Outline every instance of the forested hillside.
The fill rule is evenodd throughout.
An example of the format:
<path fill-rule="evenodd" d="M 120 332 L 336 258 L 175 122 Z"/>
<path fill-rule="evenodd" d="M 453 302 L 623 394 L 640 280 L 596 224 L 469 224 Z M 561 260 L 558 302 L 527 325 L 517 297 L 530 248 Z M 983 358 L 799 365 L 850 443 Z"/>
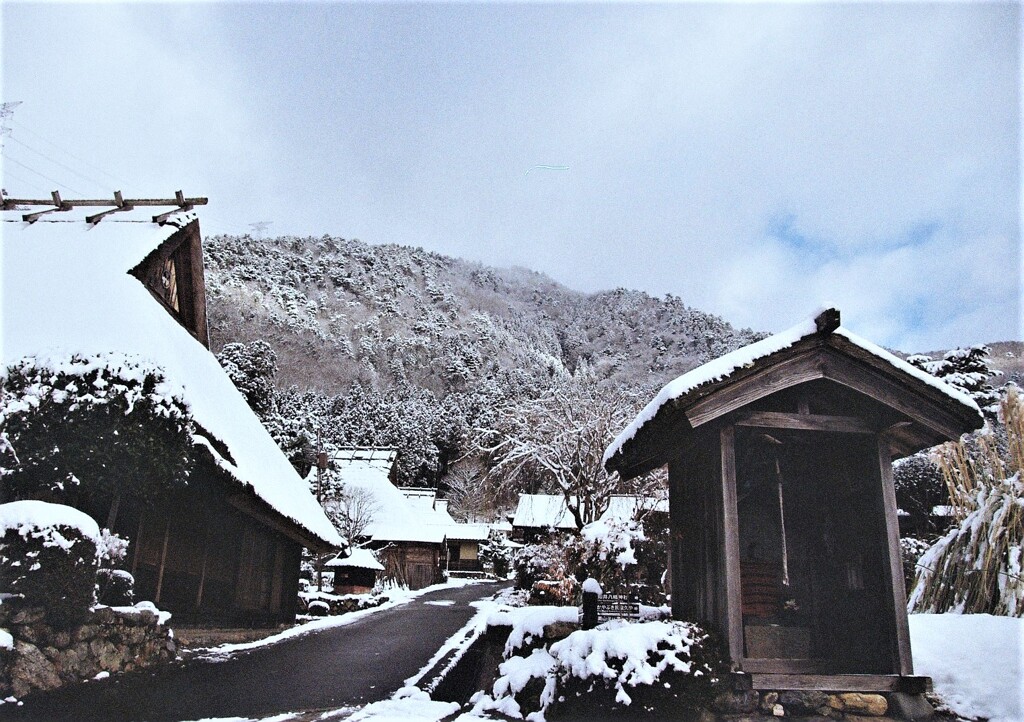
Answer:
<path fill-rule="evenodd" d="M 281 442 L 296 456 L 318 425 L 328 444 L 395 445 L 401 450 L 400 475 L 405 483 L 436 483 L 455 459 L 474 452 L 469 440 L 475 430 L 496 425 L 496 411 L 537 399 L 568 383 L 596 396 L 625 398 L 626 413 L 634 413 L 652 388 L 703 362 L 764 336 L 689 307 L 678 297 L 653 298 L 646 293 L 619 289 L 595 294 L 576 293 L 537 273 L 522 269 L 495 269 L 405 246 L 375 245 L 331 237 L 262 239 L 218 235 L 205 240 L 211 335 L 214 349 Z"/>

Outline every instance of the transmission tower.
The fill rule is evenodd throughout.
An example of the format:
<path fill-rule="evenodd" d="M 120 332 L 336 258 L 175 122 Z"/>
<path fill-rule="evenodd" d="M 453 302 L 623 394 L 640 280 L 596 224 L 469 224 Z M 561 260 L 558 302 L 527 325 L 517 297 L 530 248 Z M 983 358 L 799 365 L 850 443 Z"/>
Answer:
<path fill-rule="evenodd" d="M 252 230 L 253 234 L 258 238 L 262 238 L 264 233 L 273 222 L 271 221 L 262 221 L 260 222 L 250 223 L 249 226 Z"/>

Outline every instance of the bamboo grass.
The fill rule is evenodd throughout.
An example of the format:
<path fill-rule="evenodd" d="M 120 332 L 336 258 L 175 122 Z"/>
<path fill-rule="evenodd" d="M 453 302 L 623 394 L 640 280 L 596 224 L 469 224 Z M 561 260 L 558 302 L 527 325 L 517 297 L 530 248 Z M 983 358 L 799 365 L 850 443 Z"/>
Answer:
<path fill-rule="evenodd" d="M 972 441 L 946 444 L 938 450 L 938 461 L 947 485 L 956 525 L 922 556 L 908 606 L 911 611 L 934 612 L 989 613 L 1008 616 L 1024 616 L 1024 581 L 1022 577 L 1021 558 L 1024 541 L 1024 486 L 1020 472 L 1024 462 L 1024 404 L 1016 390 L 1011 387 L 1002 403 L 1000 413 L 1003 429 L 985 431 Z M 1005 429 L 1005 441 L 1000 438 Z"/>

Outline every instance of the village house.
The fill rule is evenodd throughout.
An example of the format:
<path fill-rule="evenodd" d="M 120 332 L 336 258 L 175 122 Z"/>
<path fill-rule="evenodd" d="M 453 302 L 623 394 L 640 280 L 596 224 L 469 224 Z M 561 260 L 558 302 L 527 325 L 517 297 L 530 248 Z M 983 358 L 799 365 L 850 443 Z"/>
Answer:
<path fill-rule="evenodd" d="M 331 460 L 345 490 L 359 492 L 358 503 L 368 506 L 369 522 L 363 532 L 366 547 L 374 550 L 385 568 L 384 576 L 415 590 L 443 581 L 446 528 L 445 524 L 433 524 L 433 490 L 421 499 L 415 494 L 406 495 L 394 484 L 397 449 L 349 448 L 334 452 Z"/>
<path fill-rule="evenodd" d="M 287 622 L 294 617 L 302 547 L 324 554 L 339 547 L 342 541 L 310 492 L 209 351 L 200 224 L 194 213 L 179 213 L 156 223 L 107 219 L 97 223 L 74 220 L 4 223 L 2 359 L 5 368 L 29 356 L 41 364 L 58 363 L 74 355 L 97 356 L 115 354 L 161 368 L 170 390 L 185 400 L 196 426 L 193 436 L 194 471 L 183 488 L 155 504 L 130 493 L 123 498 L 84 493 L 69 501 L 130 542 L 126 566 L 134 576 L 136 595 L 174 613 L 176 621 L 263 623 Z"/>
<path fill-rule="evenodd" d="M 673 617 L 705 623 L 723 632 L 739 688 L 767 690 L 806 689 L 921 693 L 930 682 L 913 672 L 891 461 L 981 427 L 983 419 L 972 399 L 840 326 L 839 312 L 831 308 L 791 329 L 721 357 L 668 383 L 605 451 L 605 468 L 628 479 L 667 464 L 669 469 Z"/>

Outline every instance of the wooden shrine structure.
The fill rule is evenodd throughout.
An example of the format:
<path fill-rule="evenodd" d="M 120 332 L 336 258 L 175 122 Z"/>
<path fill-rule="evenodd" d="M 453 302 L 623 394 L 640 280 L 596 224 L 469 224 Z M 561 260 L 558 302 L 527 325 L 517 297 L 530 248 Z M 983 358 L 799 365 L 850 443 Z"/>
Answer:
<path fill-rule="evenodd" d="M 924 692 L 930 681 L 913 673 L 891 460 L 949 440 L 983 425 L 981 414 L 971 399 L 839 326 L 839 312 L 831 309 L 795 328 L 724 356 L 671 382 L 606 452 L 606 468 L 628 479 L 668 464 L 670 481 L 672 616 L 717 627 L 725 639 L 739 688 L 801 689 Z"/>

